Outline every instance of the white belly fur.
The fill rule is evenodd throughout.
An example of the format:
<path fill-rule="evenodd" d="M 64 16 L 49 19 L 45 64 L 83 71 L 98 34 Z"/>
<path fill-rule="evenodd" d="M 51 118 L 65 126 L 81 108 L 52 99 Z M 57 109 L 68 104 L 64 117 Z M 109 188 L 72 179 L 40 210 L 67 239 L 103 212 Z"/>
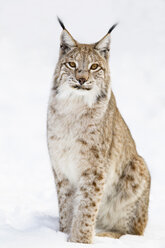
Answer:
<path fill-rule="evenodd" d="M 80 111 L 82 112 L 81 106 L 79 103 L 65 102 L 58 101 L 54 99 L 50 99 L 50 104 L 56 106 L 56 113 L 53 115 L 48 112 L 48 123 L 49 121 L 48 137 L 49 149 L 51 154 L 52 165 L 57 172 L 58 170 L 58 175 L 62 177 L 64 176 L 74 185 L 76 185 L 79 179 L 80 174 L 78 164 L 81 159 L 80 152 L 80 144 L 76 141 L 78 138 L 78 133 L 81 132 L 81 128 L 78 122 Z M 55 139 L 51 139 L 51 137 L 55 136 Z"/>
<path fill-rule="evenodd" d="M 56 172 L 57 171 L 58 171 L 58 175 L 62 177 L 66 177 L 71 183 L 75 185 L 78 181 L 79 177 L 78 163 L 80 160 L 80 154 L 79 152 L 80 148 L 78 142 L 76 142 L 76 137 L 74 137 L 72 133 L 67 133 L 66 135 L 64 134 L 68 131 L 64 130 L 63 126 L 60 127 L 56 121 L 54 128 L 50 134 L 48 134 L 52 136 L 55 135 L 57 139 L 49 141 L 49 148 L 51 153 L 52 165 Z"/>

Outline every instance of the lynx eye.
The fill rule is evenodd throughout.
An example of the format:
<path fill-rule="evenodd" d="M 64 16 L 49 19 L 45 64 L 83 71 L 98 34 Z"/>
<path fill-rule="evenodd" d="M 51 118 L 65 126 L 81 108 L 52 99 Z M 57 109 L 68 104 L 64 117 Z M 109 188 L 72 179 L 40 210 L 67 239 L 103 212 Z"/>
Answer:
<path fill-rule="evenodd" d="M 98 64 L 94 63 L 96 64 L 92 64 L 90 68 L 92 70 L 96 70 L 98 68 Z"/>
<path fill-rule="evenodd" d="M 75 62 L 68 62 L 68 65 L 72 68 L 76 68 L 76 66 Z"/>

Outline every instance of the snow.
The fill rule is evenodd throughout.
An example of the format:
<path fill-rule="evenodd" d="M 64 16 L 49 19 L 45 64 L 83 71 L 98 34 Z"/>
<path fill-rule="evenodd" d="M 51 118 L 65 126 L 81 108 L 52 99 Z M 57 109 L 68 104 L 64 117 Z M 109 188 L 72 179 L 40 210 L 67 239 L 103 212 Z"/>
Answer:
<path fill-rule="evenodd" d="M 74 0 L 67 1 L 61 0 L 27 0 L 1 0 L 0 17 L 0 149 L 1 153 L 0 158 L 0 248 L 18 247 L 30 248 L 55 247 L 100 247 L 104 248 L 113 247 L 151 247 L 165 248 L 165 242 L 165 177 L 164 154 L 165 140 L 164 136 L 165 118 L 165 87 L 164 78 L 165 52 L 164 48 L 165 40 L 165 0 L 120 0 L 84 1 Z M 66 242 L 68 236 L 58 231 L 58 210 L 56 192 L 47 149 L 46 136 L 46 116 L 47 106 L 53 72 L 58 56 L 59 38 L 61 29 L 55 18 L 58 13 L 75 39 L 81 42 L 93 42 L 99 40 L 115 22 L 119 20 L 119 24 L 112 33 L 111 54 L 110 64 L 111 68 L 112 85 L 117 101 L 120 110 L 129 127 L 136 142 L 139 153 L 145 158 L 152 176 L 152 184 L 149 211 L 149 221 L 145 233 L 142 237 L 126 235 L 117 240 L 106 238 L 95 237 L 93 245 L 75 244 Z"/>

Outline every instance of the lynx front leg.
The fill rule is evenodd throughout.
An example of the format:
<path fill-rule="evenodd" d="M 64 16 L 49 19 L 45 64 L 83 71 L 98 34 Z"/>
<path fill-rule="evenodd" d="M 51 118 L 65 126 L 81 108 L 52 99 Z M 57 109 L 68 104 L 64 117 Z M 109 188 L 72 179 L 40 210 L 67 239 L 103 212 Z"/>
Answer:
<path fill-rule="evenodd" d="M 74 191 L 69 182 L 68 179 L 64 178 L 63 180 L 58 180 L 58 178 L 54 170 L 53 169 L 56 184 L 58 197 L 59 213 L 59 217 L 60 231 L 62 232 L 69 233 L 71 226 L 72 219 L 73 213 L 73 199 Z"/>
<path fill-rule="evenodd" d="M 75 199 L 75 203 L 74 216 L 72 222 L 71 233 L 70 231 L 69 241 L 73 242 L 86 243 L 92 243 L 92 241 L 94 234 L 94 229 L 95 223 L 101 197 L 103 193 L 104 183 L 104 173 L 103 171 L 98 169 L 92 168 L 88 169 L 82 173 L 76 194 Z"/>

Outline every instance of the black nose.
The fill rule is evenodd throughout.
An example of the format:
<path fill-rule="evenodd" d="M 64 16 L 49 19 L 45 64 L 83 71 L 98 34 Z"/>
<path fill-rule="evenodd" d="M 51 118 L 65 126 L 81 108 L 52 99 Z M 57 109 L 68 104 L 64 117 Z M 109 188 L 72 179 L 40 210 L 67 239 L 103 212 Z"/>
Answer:
<path fill-rule="evenodd" d="M 79 80 L 78 80 L 81 86 L 82 85 L 86 82 L 86 79 L 84 78 L 79 78 Z"/>

